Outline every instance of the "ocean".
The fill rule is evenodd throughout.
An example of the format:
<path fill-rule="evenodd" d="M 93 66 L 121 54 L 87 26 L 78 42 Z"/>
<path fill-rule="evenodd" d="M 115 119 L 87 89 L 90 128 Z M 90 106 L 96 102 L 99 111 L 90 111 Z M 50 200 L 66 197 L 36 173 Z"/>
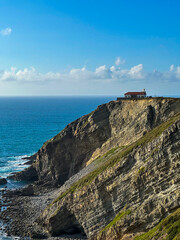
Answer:
<path fill-rule="evenodd" d="M 23 157 L 32 155 L 34 153 L 43 145 L 43 143 L 57 134 L 69 123 L 85 114 L 87 114 L 93 110 L 99 105 L 115 99 L 115 97 L 1 97 L 0 100 L 0 177 L 6 177 L 13 172 L 21 171 L 25 167 Z M 8 180 L 8 187 L 16 187 L 24 183 L 13 182 Z"/>

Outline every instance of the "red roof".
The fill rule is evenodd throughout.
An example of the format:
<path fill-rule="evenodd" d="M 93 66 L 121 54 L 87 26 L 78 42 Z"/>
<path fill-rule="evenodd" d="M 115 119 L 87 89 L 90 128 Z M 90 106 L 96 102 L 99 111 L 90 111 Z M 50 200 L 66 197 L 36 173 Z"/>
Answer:
<path fill-rule="evenodd" d="M 146 92 L 128 92 L 123 95 L 146 95 Z"/>

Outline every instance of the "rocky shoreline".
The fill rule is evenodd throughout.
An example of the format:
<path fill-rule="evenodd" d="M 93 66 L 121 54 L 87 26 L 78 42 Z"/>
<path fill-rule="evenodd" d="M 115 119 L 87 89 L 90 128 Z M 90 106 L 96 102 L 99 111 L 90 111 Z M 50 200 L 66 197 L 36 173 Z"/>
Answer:
<path fill-rule="evenodd" d="M 76 182 L 81 178 L 89 173 L 96 168 L 96 164 L 92 163 L 67 180 L 61 187 L 54 187 L 50 185 L 43 184 L 37 181 L 23 188 L 12 190 L 6 189 L 2 190 L 3 206 L 7 207 L 6 211 L 0 212 L 0 219 L 2 219 L 5 225 L 5 229 L 4 230 L 8 236 L 19 236 L 23 240 L 28 240 L 28 235 L 30 239 L 47 239 L 51 240 L 56 239 L 62 240 L 71 239 L 76 240 L 87 239 L 87 237 L 78 234 L 68 235 L 63 235 L 60 237 L 48 237 L 47 233 L 43 232 L 36 222 L 36 220 L 39 216 L 52 201 L 61 193 L 67 190 L 72 184 Z"/>
<path fill-rule="evenodd" d="M 8 236 L 16 236 L 21 237 L 19 238 L 23 240 L 34 239 L 57 239 L 61 240 L 71 239 L 76 240 L 87 239 L 86 237 L 74 234 L 75 235 L 64 235 L 57 237 L 49 237 L 47 233 L 43 232 L 42 230 L 36 222 L 36 220 L 40 213 L 44 211 L 45 208 L 49 205 L 59 192 L 59 189 L 56 188 L 39 186 L 36 184 L 32 184 L 27 187 L 23 188 L 19 190 L 8 190 L 2 192 L 3 198 L 3 206 L 7 207 L 6 211 L 2 211 L 0 214 L 0 217 L 5 225 L 5 231 Z"/>
<path fill-rule="evenodd" d="M 49 184 L 43 184 L 39 181 L 33 183 L 25 187 L 20 189 L 10 190 L 6 189 L 2 191 L 3 203 L 4 206 L 7 206 L 7 210 L 0 213 L 0 217 L 6 225 L 5 230 L 8 236 L 20 236 L 23 240 L 28 236 L 33 239 L 57 239 L 61 240 L 71 239 L 76 240 L 87 239 L 87 237 L 75 234 L 73 235 L 63 235 L 60 237 L 50 237 L 45 233 L 41 229 L 36 222 L 36 220 L 39 216 L 52 201 L 58 196 L 65 191 L 74 183 L 95 169 L 96 165 L 93 163 L 91 163 L 76 174 L 70 178 L 60 187 L 54 187 Z M 31 156 L 26 160 L 32 161 Z"/>

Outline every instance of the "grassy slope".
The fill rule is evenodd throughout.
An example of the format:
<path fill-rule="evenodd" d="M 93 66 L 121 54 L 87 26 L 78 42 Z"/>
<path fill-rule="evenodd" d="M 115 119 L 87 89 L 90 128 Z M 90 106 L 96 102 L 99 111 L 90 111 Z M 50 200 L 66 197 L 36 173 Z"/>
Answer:
<path fill-rule="evenodd" d="M 129 215 L 131 212 L 131 210 L 129 209 L 121 211 L 120 211 L 110 223 L 102 230 L 101 231 L 101 232 L 105 231 L 109 229 L 116 224 L 116 223 L 127 215 Z"/>
<path fill-rule="evenodd" d="M 152 240 L 150 239 L 156 240 L 160 239 L 174 240 L 179 240 L 180 238 L 180 208 L 175 211 L 175 212 L 171 214 L 160 222 L 158 225 L 149 231 L 148 232 L 134 238 L 136 239 L 133 240 Z"/>
<path fill-rule="evenodd" d="M 134 240 L 160 240 L 158 239 L 165 240 L 180 240 L 180 208 L 177 209 L 177 210 L 162 220 L 159 224 L 149 231 L 145 233 L 135 237 Z M 101 230 L 99 234 L 100 234 L 105 231 L 106 231 L 112 227 L 121 219 L 127 215 L 128 215 L 132 212 L 129 210 L 130 209 L 119 212 L 113 220 L 102 230 Z"/>

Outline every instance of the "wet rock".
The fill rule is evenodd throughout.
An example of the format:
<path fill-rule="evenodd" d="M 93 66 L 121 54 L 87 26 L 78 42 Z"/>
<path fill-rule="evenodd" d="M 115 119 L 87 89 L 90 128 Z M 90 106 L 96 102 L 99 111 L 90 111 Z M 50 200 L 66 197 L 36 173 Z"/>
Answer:
<path fill-rule="evenodd" d="M 31 184 L 26 187 L 19 189 L 14 190 L 10 190 L 6 192 L 5 196 L 9 197 L 18 196 L 33 196 L 34 194 L 34 192 L 33 185 Z"/>
<path fill-rule="evenodd" d="M 21 172 L 15 173 L 7 177 L 10 179 L 17 180 L 17 181 L 21 180 L 32 181 L 36 181 L 38 178 L 37 172 L 34 166 L 32 164 L 30 167 L 26 169 Z"/>
<path fill-rule="evenodd" d="M 33 231 L 30 232 L 29 235 L 32 239 L 47 239 L 47 235 L 45 233 L 38 231 L 33 230 Z"/>
<path fill-rule="evenodd" d="M 23 196 L 33 196 L 34 194 L 34 192 L 33 185 L 31 184 L 26 187 L 22 189 L 21 188 L 21 192 L 20 195 Z"/>
<path fill-rule="evenodd" d="M 25 161 L 24 165 L 31 165 L 34 161 L 35 160 L 30 160 L 26 162 Z"/>
<path fill-rule="evenodd" d="M 7 180 L 4 178 L 0 178 L 0 185 L 3 185 L 7 183 Z"/>
<path fill-rule="evenodd" d="M 36 154 L 34 154 L 34 155 L 26 157 L 21 158 L 24 160 L 30 160 L 34 161 L 36 158 Z"/>

